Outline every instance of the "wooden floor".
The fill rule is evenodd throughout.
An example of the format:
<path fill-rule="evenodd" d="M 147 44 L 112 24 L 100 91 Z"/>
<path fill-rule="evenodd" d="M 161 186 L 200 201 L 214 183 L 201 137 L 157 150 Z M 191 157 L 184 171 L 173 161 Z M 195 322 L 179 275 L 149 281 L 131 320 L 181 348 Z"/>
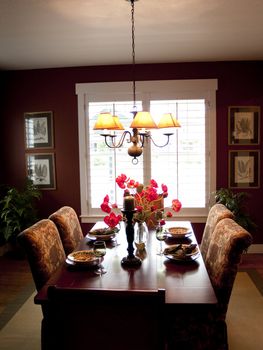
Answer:
<path fill-rule="evenodd" d="M 17 259 L 9 255 L 0 256 L 0 314 L 6 306 L 6 305 L 16 298 L 23 288 L 30 283 L 32 283 L 32 277 L 30 269 L 28 263 L 26 259 Z M 257 270 L 263 280 L 263 254 L 244 254 L 240 265 L 240 269 L 252 269 Z"/>
<path fill-rule="evenodd" d="M 33 280 L 29 266 L 29 265 L 26 259 L 19 259 L 15 258 L 11 255 L 0 256 L 0 314 L 3 310 L 12 300 L 14 300 L 21 291 L 25 287 Z"/>

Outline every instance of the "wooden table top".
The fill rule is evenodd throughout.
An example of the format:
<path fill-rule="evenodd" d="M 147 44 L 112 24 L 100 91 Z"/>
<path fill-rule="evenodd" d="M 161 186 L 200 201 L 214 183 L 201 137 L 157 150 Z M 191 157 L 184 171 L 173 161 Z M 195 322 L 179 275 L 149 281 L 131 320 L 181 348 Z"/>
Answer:
<path fill-rule="evenodd" d="M 48 282 L 40 292 L 35 296 L 35 304 L 44 304 L 47 300 L 47 288 L 51 285 L 55 285 L 60 288 L 80 288 L 110 290 L 152 290 L 160 288 L 165 290 L 165 304 L 215 304 L 217 300 L 215 295 L 204 263 L 200 253 L 195 261 L 187 262 L 177 262 L 169 260 L 164 256 L 156 255 L 159 243 L 156 238 L 154 230 L 149 233 L 144 254 L 138 254 L 142 258 L 142 265 L 136 268 L 132 267 L 127 268 L 121 265 L 121 261 L 123 257 L 127 256 L 127 243 L 124 223 L 117 235 L 117 245 L 115 240 L 107 241 L 107 252 L 104 258 L 103 265 L 108 272 L 100 276 L 94 273 L 94 270 L 81 268 L 70 267 L 65 263 Z M 183 226 L 188 227 L 191 231 L 188 242 L 196 243 L 196 239 L 190 222 L 186 221 L 171 222 L 167 222 L 167 226 Z M 93 242 L 86 236 L 80 244 L 77 250 L 81 250 L 92 249 Z M 164 242 L 164 246 L 177 243 L 177 239 L 168 239 Z M 95 228 L 100 227 L 102 223 L 96 223 Z M 134 254 L 137 254 L 135 249 Z"/>

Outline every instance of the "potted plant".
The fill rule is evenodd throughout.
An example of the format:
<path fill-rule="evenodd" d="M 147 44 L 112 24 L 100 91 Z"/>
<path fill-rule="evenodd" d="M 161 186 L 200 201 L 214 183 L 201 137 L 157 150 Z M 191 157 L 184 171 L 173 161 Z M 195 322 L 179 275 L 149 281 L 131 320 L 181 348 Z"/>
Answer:
<path fill-rule="evenodd" d="M 257 226 L 252 220 L 246 210 L 246 207 L 244 202 L 249 198 L 249 194 L 245 192 L 239 192 L 235 193 L 229 189 L 227 188 L 222 188 L 214 192 L 215 202 L 223 204 L 234 214 L 234 218 L 237 223 L 244 228 L 249 231 L 254 230 Z"/>
<path fill-rule="evenodd" d="M 25 185 L 23 189 L 19 190 L 14 187 L 6 185 L 1 185 L 0 200 L 0 244 L 9 243 L 12 245 L 16 245 L 16 238 L 19 233 L 36 222 L 38 220 L 37 216 L 36 205 L 36 201 L 40 199 L 41 193 L 39 189 L 33 184 L 32 180 L 26 179 Z"/>

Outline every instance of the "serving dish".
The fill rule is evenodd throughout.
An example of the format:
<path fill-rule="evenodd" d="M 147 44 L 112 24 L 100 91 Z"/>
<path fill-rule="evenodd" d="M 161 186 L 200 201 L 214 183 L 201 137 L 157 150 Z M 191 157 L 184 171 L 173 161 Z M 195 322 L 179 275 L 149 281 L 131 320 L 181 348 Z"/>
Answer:
<path fill-rule="evenodd" d="M 88 232 L 87 237 L 92 240 L 102 240 L 106 241 L 115 238 L 117 232 L 118 234 L 119 230 L 117 227 L 113 227 L 115 228 L 101 228 L 92 230 Z"/>
<path fill-rule="evenodd" d="M 168 237 L 179 238 L 184 238 L 189 236 L 193 232 L 187 227 L 181 227 L 177 226 L 175 227 L 170 227 L 166 229 L 168 236 Z"/>

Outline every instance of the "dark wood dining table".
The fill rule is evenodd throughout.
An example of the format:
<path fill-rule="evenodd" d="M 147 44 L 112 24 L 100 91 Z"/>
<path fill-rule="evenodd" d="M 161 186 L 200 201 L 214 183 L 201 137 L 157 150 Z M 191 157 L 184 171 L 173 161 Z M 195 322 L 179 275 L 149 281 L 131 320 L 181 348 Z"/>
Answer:
<path fill-rule="evenodd" d="M 94 269 L 78 268 L 74 266 L 70 266 L 65 262 L 38 293 L 35 297 L 35 303 L 41 305 L 43 309 L 44 317 L 43 323 L 45 331 L 42 330 L 42 336 L 48 333 L 48 323 L 51 318 L 47 316 L 54 305 L 54 301 L 50 301 L 48 290 L 54 286 L 60 290 L 67 289 L 73 290 L 106 292 L 111 291 L 115 293 L 133 292 L 161 290 L 165 291 L 164 308 L 168 312 L 178 312 L 181 306 L 193 308 L 198 306 L 199 309 L 216 306 L 217 300 L 207 272 L 204 262 L 200 253 L 194 260 L 188 261 L 176 261 L 170 260 L 164 256 L 157 255 L 157 251 L 159 247 L 159 241 L 156 240 L 155 231 L 149 231 L 144 251 L 140 251 L 134 250 L 134 254 L 140 258 L 142 262 L 140 266 L 134 267 L 123 266 L 121 263 L 122 258 L 127 256 L 127 242 L 124 223 L 122 223 L 121 228 L 114 239 L 107 241 L 107 251 L 102 264 L 107 272 L 101 276 L 95 273 Z M 190 234 L 185 238 L 181 239 L 175 238 L 167 238 L 164 243 L 164 247 L 178 243 L 193 243 L 197 244 L 193 229 L 189 221 L 170 221 L 166 223 L 168 227 L 175 226 L 185 227 L 189 228 Z M 93 241 L 87 234 L 80 243 L 77 250 L 82 250 L 93 249 Z M 97 222 L 93 229 L 105 226 L 103 222 Z M 81 313 L 81 309 L 77 312 Z"/>

